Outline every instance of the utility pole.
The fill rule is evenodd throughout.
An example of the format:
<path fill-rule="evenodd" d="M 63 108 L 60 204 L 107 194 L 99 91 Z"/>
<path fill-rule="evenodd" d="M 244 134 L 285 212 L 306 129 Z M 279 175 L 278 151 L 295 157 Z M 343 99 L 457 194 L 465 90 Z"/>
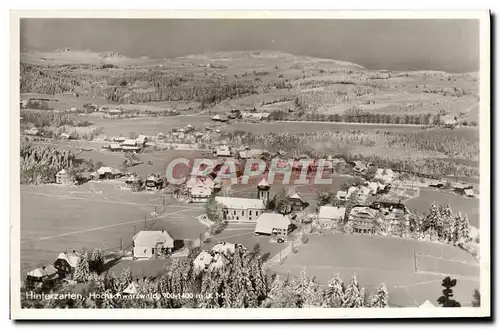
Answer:
<path fill-rule="evenodd" d="M 134 229 L 133 234 L 134 237 L 136 233 L 136 227 L 134 224 L 134 228 L 133 226 Z"/>
<path fill-rule="evenodd" d="M 146 221 L 147 223 L 147 218 L 148 217 L 144 216 L 144 228 L 145 230 L 147 226 Z"/>
<path fill-rule="evenodd" d="M 123 237 L 121 237 L 120 240 L 120 249 L 123 253 Z"/>

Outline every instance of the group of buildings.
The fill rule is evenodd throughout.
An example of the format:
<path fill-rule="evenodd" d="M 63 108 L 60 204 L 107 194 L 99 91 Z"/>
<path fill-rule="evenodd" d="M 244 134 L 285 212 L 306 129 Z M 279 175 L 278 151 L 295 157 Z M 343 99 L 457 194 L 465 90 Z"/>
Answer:
<path fill-rule="evenodd" d="M 107 149 L 112 152 L 130 152 L 137 153 L 144 149 L 148 141 L 148 137 L 144 135 L 140 135 L 136 138 L 114 137 L 113 138 L 111 143 L 102 148 Z"/>

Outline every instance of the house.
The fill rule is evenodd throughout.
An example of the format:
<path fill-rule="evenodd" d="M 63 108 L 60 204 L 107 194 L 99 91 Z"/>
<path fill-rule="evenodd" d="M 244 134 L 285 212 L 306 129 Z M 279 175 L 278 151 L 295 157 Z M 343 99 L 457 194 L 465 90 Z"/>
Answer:
<path fill-rule="evenodd" d="M 309 206 L 309 203 L 305 201 L 299 196 L 297 192 L 293 192 L 287 196 L 286 201 L 287 206 L 290 211 L 298 212 L 302 211 Z"/>
<path fill-rule="evenodd" d="M 394 171 L 392 169 L 388 168 L 378 168 L 375 173 L 374 178 L 374 180 L 378 180 L 382 182 L 387 185 L 387 184 L 391 184 L 393 182 L 395 175 Z"/>
<path fill-rule="evenodd" d="M 164 231 L 141 231 L 133 237 L 133 256 L 136 258 L 152 258 L 156 255 L 164 255 L 170 253 L 174 246 L 174 241 L 172 237 L 167 232 L 163 230 Z"/>
<path fill-rule="evenodd" d="M 97 178 L 100 179 L 114 179 L 122 177 L 122 175 L 121 171 L 115 168 L 107 167 L 100 167 L 96 172 Z"/>
<path fill-rule="evenodd" d="M 366 186 L 368 187 L 370 191 L 369 193 L 372 195 L 376 195 L 383 192 L 386 188 L 386 185 L 383 184 L 379 182 L 368 182 Z"/>
<path fill-rule="evenodd" d="M 450 128 L 454 128 L 457 124 L 457 120 L 453 116 L 449 115 L 445 115 L 440 117 L 440 124 L 446 127 Z"/>
<path fill-rule="evenodd" d="M 342 201 L 347 201 L 348 199 L 348 192 L 346 191 L 338 191 L 336 195 L 336 199 Z"/>
<path fill-rule="evenodd" d="M 122 294 L 127 295 L 134 295 L 138 292 L 139 288 L 138 284 L 134 281 L 132 281 L 126 288 L 122 293 Z"/>
<path fill-rule="evenodd" d="M 288 216 L 286 215 L 274 213 L 262 213 L 257 219 L 257 224 L 254 233 L 257 235 L 268 235 L 283 236 L 287 236 L 291 226 L 291 222 Z"/>
<path fill-rule="evenodd" d="M 57 173 L 56 176 L 56 183 L 59 184 L 66 185 L 70 185 L 72 182 L 70 176 L 65 169 L 63 169 Z"/>
<path fill-rule="evenodd" d="M 263 200 L 264 204 L 267 205 L 269 201 L 270 197 L 270 185 L 265 177 L 264 176 L 258 184 L 257 183 L 257 187 L 258 193 L 257 198 Z"/>
<path fill-rule="evenodd" d="M 453 189 L 454 191 L 455 192 L 463 196 L 472 197 L 474 196 L 474 192 L 473 187 L 472 185 L 464 184 L 456 184 Z"/>
<path fill-rule="evenodd" d="M 396 235 L 400 235 L 403 233 L 402 230 L 406 232 L 409 225 L 409 215 L 408 217 L 405 208 L 383 208 L 381 210 L 383 214 L 383 218 L 386 223 L 387 232 Z"/>
<path fill-rule="evenodd" d="M 239 244 L 230 243 L 230 242 L 221 241 L 214 245 L 211 249 L 211 253 L 214 254 L 222 254 L 226 256 L 229 256 L 233 254 L 237 248 L 243 248 L 245 251 L 246 249 L 243 245 Z"/>
<path fill-rule="evenodd" d="M 193 187 L 192 187 L 189 193 L 190 198 L 190 202 L 195 203 L 203 203 L 207 201 L 211 195 L 213 190 L 209 187 L 204 185 L 197 185 Z"/>
<path fill-rule="evenodd" d="M 143 181 L 142 180 L 140 177 L 135 174 L 132 174 L 126 179 L 125 184 L 127 188 L 131 188 L 133 190 L 139 190 L 142 186 Z"/>
<path fill-rule="evenodd" d="M 69 140 L 70 138 L 71 140 L 71 135 L 67 133 L 61 133 L 60 138 Z"/>
<path fill-rule="evenodd" d="M 348 221 L 352 221 L 353 232 L 358 233 L 369 233 L 373 234 L 375 229 L 375 224 L 374 222 L 378 213 L 377 211 L 368 207 L 354 207 L 349 215 Z"/>
<path fill-rule="evenodd" d="M 124 112 L 120 109 L 110 109 L 109 108 L 108 113 L 111 116 L 115 116 L 120 115 Z"/>
<path fill-rule="evenodd" d="M 419 306 L 417 307 L 422 308 L 434 308 L 437 307 L 433 305 L 431 301 L 427 300 L 425 301 Z"/>
<path fill-rule="evenodd" d="M 41 283 L 49 281 L 53 281 L 59 278 L 58 271 L 54 266 L 50 265 L 45 265 L 41 267 L 34 269 L 27 273 L 27 281 L 31 282 L 32 283 Z"/>
<path fill-rule="evenodd" d="M 113 141 L 114 141 L 118 143 L 122 143 L 126 141 L 126 138 L 124 137 L 113 137 Z"/>
<path fill-rule="evenodd" d="M 319 224 L 323 226 L 338 227 L 338 223 L 343 221 L 345 216 L 346 208 L 344 207 L 325 206 L 321 206 L 318 215 L 318 220 Z"/>
<path fill-rule="evenodd" d="M 68 252 L 60 253 L 53 265 L 57 269 L 59 277 L 64 278 L 66 277 L 71 278 L 75 270 L 80 259 L 80 254 L 79 256 L 74 250 L 73 253 L 66 253 Z"/>
<path fill-rule="evenodd" d="M 269 117 L 270 113 L 266 113 L 262 112 L 259 113 L 255 112 L 243 112 L 241 117 L 245 120 L 248 120 L 256 122 L 257 121 L 261 121 L 265 120 Z"/>
<path fill-rule="evenodd" d="M 265 205 L 263 200 L 257 199 L 244 198 L 228 197 L 222 197 L 218 196 L 214 198 L 218 202 L 223 206 L 223 212 L 224 220 L 228 221 L 239 222 L 255 222 L 258 217 L 265 211 Z"/>
<path fill-rule="evenodd" d="M 351 197 L 352 193 L 356 192 L 357 196 L 357 199 L 360 201 L 365 201 L 368 196 L 370 195 L 371 189 L 367 186 L 362 185 L 360 186 L 352 186 L 348 189 L 347 194 L 347 198 L 348 200 L 352 198 Z"/>
<path fill-rule="evenodd" d="M 333 170 L 342 170 L 346 167 L 347 163 L 346 162 L 343 158 L 338 158 L 334 157 L 330 160 Z"/>
<path fill-rule="evenodd" d="M 138 145 L 144 147 L 148 141 L 148 137 L 144 135 L 139 135 L 137 139 L 136 140 L 136 145 Z"/>
<path fill-rule="evenodd" d="M 146 179 L 145 184 L 146 190 L 152 191 L 159 190 L 163 188 L 164 181 L 162 180 L 160 176 L 156 175 L 151 175 Z"/>
<path fill-rule="evenodd" d="M 209 266 L 214 259 L 214 257 L 209 253 L 205 251 L 201 251 L 198 255 L 193 262 L 193 267 L 198 270 L 203 270 L 208 269 Z"/>
<path fill-rule="evenodd" d="M 110 143 L 108 147 L 110 151 L 115 152 L 122 151 L 122 146 L 120 144 L 116 143 Z"/>
<path fill-rule="evenodd" d="M 35 136 L 39 135 L 40 133 L 38 129 L 39 128 L 33 127 L 32 128 L 28 130 L 24 130 L 24 132 L 26 135 L 30 135 Z"/>
<path fill-rule="evenodd" d="M 224 145 L 220 145 L 216 147 L 215 151 L 215 155 L 218 157 L 230 157 L 231 155 L 231 151 L 229 147 L 230 146 Z"/>
<path fill-rule="evenodd" d="M 225 117 L 220 115 L 216 115 L 210 119 L 213 121 L 223 122 L 227 122 L 228 120 L 229 119 Z"/>

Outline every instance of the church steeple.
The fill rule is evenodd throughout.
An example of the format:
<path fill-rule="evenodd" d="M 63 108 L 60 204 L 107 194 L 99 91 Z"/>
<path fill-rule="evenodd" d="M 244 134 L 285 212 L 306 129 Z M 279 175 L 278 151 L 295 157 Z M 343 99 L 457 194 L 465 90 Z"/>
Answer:
<path fill-rule="evenodd" d="M 270 186 L 265 177 L 263 177 L 261 181 L 257 184 L 258 196 L 259 199 L 263 200 L 266 205 L 269 201 L 269 196 L 270 194 L 269 189 L 270 191 Z"/>

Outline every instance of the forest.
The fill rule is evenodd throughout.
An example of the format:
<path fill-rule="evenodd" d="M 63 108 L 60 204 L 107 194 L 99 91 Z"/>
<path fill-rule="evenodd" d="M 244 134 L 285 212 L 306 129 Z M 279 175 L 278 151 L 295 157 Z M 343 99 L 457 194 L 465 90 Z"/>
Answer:
<path fill-rule="evenodd" d="M 34 146 L 26 140 L 22 140 L 20 150 L 20 178 L 21 184 L 45 184 L 55 182 L 55 175 L 61 170 L 71 168 L 76 161 L 75 156 L 71 151 L 58 149 L 45 146 Z"/>
<path fill-rule="evenodd" d="M 389 307 L 387 288 L 382 283 L 372 294 L 368 294 L 353 274 L 348 283 L 344 284 L 338 275 L 334 275 L 327 285 L 319 285 L 309 275 L 304 267 L 298 276 L 283 280 L 278 276 L 267 273 L 263 267 L 263 258 L 260 254 L 260 246 L 256 245 L 251 251 L 238 247 L 234 253 L 227 256 L 224 265 L 210 270 L 200 270 L 192 264 L 200 252 L 200 248 L 191 249 L 187 257 L 166 260 L 169 264 L 165 273 L 158 278 L 133 278 L 129 267 L 123 269 L 119 276 L 99 271 L 96 259 L 102 259 L 99 252 L 89 253 L 83 249 L 73 277 L 77 282 L 87 284 L 87 289 L 83 292 L 84 298 L 73 300 L 42 300 L 26 299 L 26 292 L 34 290 L 28 283 L 23 286 L 21 296 L 23 308 L 205 308 L 254 308 L 258 307 L 275 308 L 328 307 L 339 307 L 350 308 L 369 307 L 382 308 Z M 154 298 L 118 298 L 133 280 L 137 283 L 138 289 L 136 296 L 154 295 Z M 71 286 L 58 286 L 48 291 L 62 293 L 71 291 Z M 110 297 L 94 299 L 92 293 Z M 41 292 L 43 287 L 36 291 Z"/>

